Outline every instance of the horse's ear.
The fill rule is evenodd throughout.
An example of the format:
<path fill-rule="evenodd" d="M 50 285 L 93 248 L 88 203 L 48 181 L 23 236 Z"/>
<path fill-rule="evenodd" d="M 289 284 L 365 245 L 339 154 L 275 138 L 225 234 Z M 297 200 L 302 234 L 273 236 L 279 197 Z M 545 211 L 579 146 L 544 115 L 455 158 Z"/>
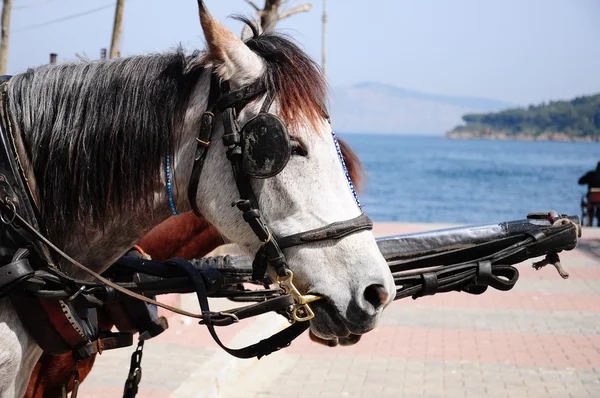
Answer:
<path fill-rule="evenodd" d="M 257 79 L 263 73 L 264 65 L 260 57 L 248 48 L 240 38 L 211 16 L 202 0 L 198 0 L 199 12 L 201 25 L 207 42 L 208 50 L 208 57 L 213 63 L 220 78 L 224 80 L 229 80 L 238 85 L 245 85 Z"/>

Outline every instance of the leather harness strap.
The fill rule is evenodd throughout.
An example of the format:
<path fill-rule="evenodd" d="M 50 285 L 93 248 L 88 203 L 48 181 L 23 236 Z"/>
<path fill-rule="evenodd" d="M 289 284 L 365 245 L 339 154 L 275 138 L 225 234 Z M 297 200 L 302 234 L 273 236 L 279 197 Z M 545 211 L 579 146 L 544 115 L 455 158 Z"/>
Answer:
<path fill-rule="evenodd" d="M 203 279 L 198 269 L 186 261 L 172 261 L 172 263 L 178 266 L 186 272 L 196 287 L 196 293 L 202 312 L 206 316 L 200 323 L 206 325 L 209 332 L 216 343 L 229 354 L 244 359 L 256 357 L 259 359 L 264 356 L 288 346 L 291 342 L 308 328 L 309 322 L 297 322 L 272 336 L 257 343 L 240 349 L 232 349 L 225 346 L 219 338 L 214 328 L 215 324 L 211 319 L 206 289 Z M 236 319 L 238 315 L 244 314 L 240 311 L 235 313 L 235 316 L 230 316 L 230 318 Z M 254 316 L 250 314 L 243 315 Z"/>
<path fill-rule="evenodd" d="M 365 230 L 372 230 L 373 224 L 369 217 L 365 213 L 361 213 L 360 215 L 353 219 L 345 221 L 336 222 L 324 227 L 279 238 L 277 240 L 281 249 L 287 248 L 318 241 L 340 239 L 352 234 Z"/>
<path fill-rule="evenodd" d="M 213 73 L 207 108 L 202 117 L 188 190 L 188 198 L 195 213 L 199 214 L 196 202 L 197 191 L 202 169 L 214 130 L 215 108 L 221 113 L 225 130 L 223 141 L 227 149 L 227 156 L 231 163 L 235 180 L 240 196 L 237 206 L 243 213 L 243 217 L 263 244 L 256 257 L 254 269 L 254 280 L 261 280 L 268 263 L 273 266 L 278 276 L 288 282 L 283 286 L 290 295 L 274 300 L 225 313 L 210 312 L 207 299 L 208 293 L 200 271 L 187 261 L 176 261 L 177 265 L 182 268 L 194 283 L 203 314 L 196 314 L 169 306 L 124 288 L 82 265 L 54 245 L 39 231 L 37 227 L 21 216 L 8 196 L 0 197 L 0 210 L 2 215 L 9 218 L 8 225 L 15 221 L 20 227 L 20 233 L 30 235 L 29 241 L 37 242 L 48 263 L 52 265 L 51 252 L 56 253 L 103 284 L 130 297 L 164 308 L 176 313 L 202 320 L 217 343 L 232 355 L 244 358 L 265 355 L 286 346 L 308 327 L 308 322 L 298 322 L 271 337 L 244 349 L 234 350 L 225 347 L 215 333 L 214 326 L 224 326 L 238 320 L 272 310 L 280 310 L 294 304 L 299 295 L 291 281 L 292 273 L 287 267 L 287 261 L 276 239 L 262 220 L 249 176 L 244 173 L 242 166 L 242 151 L 240 131 L 236 119 L 236 107 L 243 108 L 249 101 L 266 92 L 268 98 L 261 111 L 265 114 L 274 98 L 258 81 L 231 93 L 227 80 L 218 85 L 218 78 Z M 85 347 L 84 351 L 91 352 L 94 346 L 69 318 L 69 305 L 58 300 L 41 303 L 55 328 L 63 337 L 68 346 L 75 348 Z M 333 223 L 327 226 L 291 236 L 289 242 L 300 244 L 329 239 L 339 239 L 353 233 L 372 228 L 372 222 L 364 214 L 354 219 Z M 7 116 L 6 101 L 2 103 L 3 117 Z M 24 176 L 23 170 L 13 170 L 14 175 Z M 18 159 L 16 152 L 13 158 Z M 60 308 L 62 316 L 58 316 Z"/>
<path fill-rule="evenodd" d="M 1 272 L 6 277 L 12 276 L 20 280 L 24 280 L 31 276 L 28 264 L 32 270 L 42 264 L 58 271 L 58 265 L 48 248 L 35 238 L 35 233 L 46 230 L 43 224 L 18 153 L 15 138 L 13 134 L 14 130 L 9 108 L 8 87 L 10 76 L 1 76 L 0 81 L 0 138 L 2 142 L 0 156 L 0 189 L 3 202 L 8 208 L 4 213 L 3 223 L 7 225 L 6 231 L 11 230 L 11 237 L 18 240 L 15 247 L 21 247 L 25 244 L 32 249 L 26 252 L 16 253 L 12 263 L 1 267 Z M 84 331 L 83 322 L 76 314 L 71 304 L 60 301 L 46 301 L 42 299 L 26 299 L 19 295 L 11 294 L 11 299 L 21 319 L 26 325 L 31 324 L 28 328 L 39 344 L 48 351 L 62 352 L 69 347 L 83 346 L 88 342 L 88 337 Z M 35 323 L 25 318 L 30 318 L 34 315 L 39 316 L 45 312 L 46 323 Z M 12 223 L 16 219 L 21 219 L 18 224 L 21 228 L 14 228 Z M 24 222 L 32 228 L 22 228 Z"/>
<path fill-rule="evenodd" d="M 201 216 L 198 208 L 196 199 L 198 187 L 206 155 L 211 142 L 213 130 L 214 118 L 215 117 L 213 111 L 219 95 L 218 78 L 213 72 L 211 75 L 210 89 L 207 104 L 207 110 L 202 116 L 198 137 L 196 139 L 197 143 L 193 166 L 188 185 L 188 199 L 192 210 L 197 216 Z"/>

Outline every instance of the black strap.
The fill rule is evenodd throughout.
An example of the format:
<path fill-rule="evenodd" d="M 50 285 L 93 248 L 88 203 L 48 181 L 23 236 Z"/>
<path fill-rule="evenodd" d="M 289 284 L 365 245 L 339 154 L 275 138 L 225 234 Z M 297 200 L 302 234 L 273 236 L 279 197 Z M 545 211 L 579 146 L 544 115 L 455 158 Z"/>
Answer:
<path fill-rule="evenodd" d="M 228 353 L 238 358 L 246 359 L 255 357 L 260 358 L 285 347 L 289 346 L 291 342 L 306 330 L 309 326 L 309 322 L 297 322 L 272 336 L 257 343 L 240 349 L 232 349 L 225 346 L 221 341 L 215 331 L 211 318 L 212 314 L 210 310 L 203 278 L 200 272 L 191 263 L 184 261 L 173 261 L 174 264 L 180 267 L 188 273 L 196 287 L 196 291 L 201 310 L 204 316 L 202 323 L 206 325 L 209 332 L 217 344 Z"/>
<path fill-rule="evenodd" d="M 429 272 L 418 271 L 409 273 L 395 274 L 394 278 L 397 288 L 395 300 L 407 297 L 411 297 L 414 299 L 425 296 L 452 291 L 461 291 L 472 294 L 478 295 L 484 293 L 488 287 L 503 291 L 507 291 L 513 288 L 518 279 L 519 274 L 517 269 L 509 265 L 497 264 L 499 265 L 492 265 L 491 274 L 485 285 L 483 284 L 483 280 L 477 280 L 479 276 L 483 275 L 479 270 L 477 263 L 472 263 L 463 265 L 443 266 Z"/>
<path fill-rule="evenodd" d="M 269 110 L 273 102 L 275 97 L 274 96 L 270 91 L 267 91 L 266 97 L 261 107 L 260 113 L 268 113 Z"/>
<path fill-rule="evenodd" d="M 421 274 L 422 282 L 422 288 L 419 294 L 416 294 L 412 297 L 415 298 L 422 296 L 427 296 L 436 294 L 438 290 L 438 279 L 436 274 L 432 272 L 428 273 Z"/>
<path fill-rule="evenodd" d="M 197 144 L 193 166 L 188 185 L 188 199 L 192 210 L 197 216 L 201 216 L 196 201 L 198 187 L 204 163 L 212 138 L 214 119 L 214 108 L 219 96 L 219 83 L 218 78 L 214 72 L 211 76 L 211 81 L 209 95 L 207 105 L 207 110 L 202 116 L 200 129 L 197 139 Z"/>
<path fill-rule="evenodd" d="M 77 348 L 73 350 L 73 355 L 76 360 L 85 359 L 96 353 L 101 354 L 103 351 L 121 348 L 131 346 L 133 343 L 133 336 L 131 333 L 123 332 L 103 332 L 104 336 L 83 346 Z"/>
<path fill-rule="evenodd" d="M 228 82 L 223 82 L 221 86 L 221 96 L 216 103 L 216 107 L 220 113 L 229 108 L 233 108 L 241 102 L 248 102 L 266 91 L 261 81 L 257 81 L 234 91 L 229 91 L 229 87 Z"/>
<path fill-rule="evenodd" d="M 241 320 L 260 315 L 271 311 L 278 312 L 293 305 L 294 301 L 292 295 L 284 295 L 255 304 L 230 310 L 211 315 L 210 322 L 200 321 L 200 324 L 205 324 L 210 323 L 215 326 L 228 326 Z"/>
<path fill-rule="evenodd" d="M 344 221 L 335 222 L 324 227 L 319 228 L 299 233 L 284 237 L 278 237 L 277 240 L 281 249 L 283 249 L 307 243 L 333 239 L 339 239 L 363 230 L 372 230 L 373 224 L 369 217 L 364 212 L 356 218 Z"/>
<path fill-rule="evenodd" d="M 0 267 L 0 298 L 4 297 L 10 293 L 19 283 L 32 276 L 35 273 L 26 257 L 22 259 L 19 259 Z"/>

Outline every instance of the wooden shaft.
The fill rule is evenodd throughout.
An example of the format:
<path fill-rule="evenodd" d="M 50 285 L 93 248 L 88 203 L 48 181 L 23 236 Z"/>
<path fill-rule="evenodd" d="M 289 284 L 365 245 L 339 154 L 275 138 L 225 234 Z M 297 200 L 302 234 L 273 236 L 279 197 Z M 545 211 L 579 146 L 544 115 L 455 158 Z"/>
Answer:
<path fill-rule="evenodd" d="M 8 53 L 9 39 L 10 27 L 10 23 L 12 7 L 12 0 L 3 0 L 3 4 L 1 26 L 0 49 L 0 75 L 6 74 L 7 69 Z"/>
<path fill-rule="evenodd" d="M 117 0 L 115 15 L 112 37 L 109 58 L 117 58 L 119 55 L 119 49 L 121 32 L 122 18 L 125 0 Z"/>

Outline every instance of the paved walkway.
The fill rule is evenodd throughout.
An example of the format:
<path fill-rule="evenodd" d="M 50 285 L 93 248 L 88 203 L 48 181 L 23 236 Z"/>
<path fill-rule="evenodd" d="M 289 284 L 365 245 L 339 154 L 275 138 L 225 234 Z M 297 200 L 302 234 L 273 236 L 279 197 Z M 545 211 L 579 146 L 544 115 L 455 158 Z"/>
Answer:
<path fill-rule="evenodd" d="M 311 397 L 411 397 L 600 397 L 600 229 L 585 229 L 579 249 L 560 255 L 571 277 L 562 281 L 552 266 L 536 272 L 530 268 L 531 261 L 518 266 L 522 277 L 511 292 L 489 291 L 478 297 L 462 293 L 449 293 L 413 300 L 407 299 L 396 302 L 387 309 L 381 327 L 366 335 L 356 346 L 329 348 L 313 344 L 304 334 L 291 347 L 260 360 L 237 360 L 217 349 L 205 330 L 193 321 L 176 316 L 170 317 L 170 330 L 150 342 L 145 347 L 140 397 L 306 398 Z M 123 382 L 128 372 L 130 349 L 103 353 L 80 390 L 81 397 L 121 397 Z M 279 316 L 264 316 L 255 320 L 220 330 L 226 341 L 235 346 L 253 342 L 285 326 Z M 375 232 L 380 235 L 430 230 L 444 226 L 417 224 L 377 224 Z M 179 296 L 181 307 L 194 308 L 193 297 Z M 214 305 L 231 306 L 217 300 Z"/>

